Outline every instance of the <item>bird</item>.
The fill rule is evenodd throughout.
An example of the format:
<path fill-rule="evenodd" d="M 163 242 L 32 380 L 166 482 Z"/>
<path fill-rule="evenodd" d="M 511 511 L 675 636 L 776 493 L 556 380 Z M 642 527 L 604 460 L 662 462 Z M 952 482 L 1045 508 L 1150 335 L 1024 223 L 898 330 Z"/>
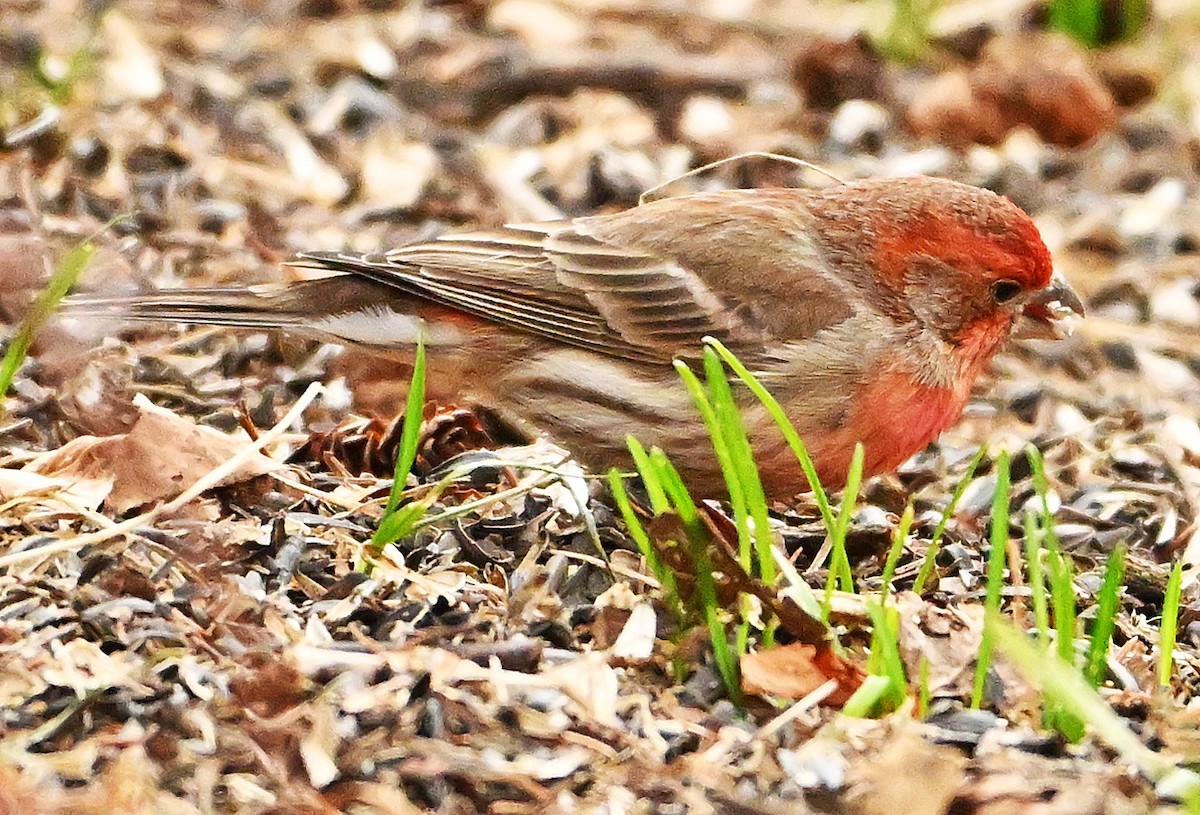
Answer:
<path fill-rule="evenodd" d="M 1061 337 L 1085 306 L 1059 273 L 1032 218 L 1009 200 L 985 189 L 934 176 L 859 179 L 817 188 L 724 189 L 662 198 L 616 212 L 457 233 L 377 253 L 303 252 L 289 263 L 325 275 L 297 282 L 247 288 L 172 289 L 120 298 L 75 295 L 66 301 L 67 314 L 277 330 L 368 349 L 409 364 L 419 341 L 427 347 L 429 388 L 491 411 L 502 423 L 528 437 L 547 436 L 593 470 L 630 464 L 627 436 L 664 450 L 691 489 L 709 498 L 720 494 L 725 484 L 699 413 L 679 378 L 673 362 L 698 360 L 705 337 L 728 346 L 781 404 L 810 452 L 821 485 L 832 490 L 844 485 L 856 443 L 864 446 L 864 474 L 891 472 L 958 420 L 988 362 L 1013 335 Z M 768 498 L 785 501 L 811 487 L 766 408 L 734 378 L 734 391 Z"/>

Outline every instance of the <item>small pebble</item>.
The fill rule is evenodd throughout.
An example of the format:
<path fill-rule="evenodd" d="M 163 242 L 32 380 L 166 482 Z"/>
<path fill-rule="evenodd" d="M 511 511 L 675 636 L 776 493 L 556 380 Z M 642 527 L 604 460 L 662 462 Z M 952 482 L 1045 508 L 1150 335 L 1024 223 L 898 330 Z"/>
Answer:
<path fill-rule="evenodd" d="M 1146 381 L 1164 393 L 1176 395 L 1184 391 L 1196 389 L 1198 384 L 1196 377 L 1187 364 L 1151 351 L 1139 351 L 1136 356 Z"/>
<path fill-rule="evenodd" d="M 734 129 L 735 122 L 727 101 L 712 96 L 702 95 L 695 95 L 688 98 L 682 109 L 679 120 L 679 131 L 682 136 L 699 144 L 706 144 L 729 137 Z"/>
<path fill-rule="evenodd" d="M 1091 428 L 1092 424 L 1082 412 L 1073 405 L 1065 404 L 1059 404 L 1054 411 L 1052 425 L 1053 431 L 1056 435 L 1067 436 L 1081 435 Z"/>
<path fill-rule="evenodd" d="M 859 99 L 851 99 L 838 107 L 829 123 L 828 130 L 829 138 L 837 145 L 847 150 L 862 149 L 872 153 L 877 152 L 881 145 L 883 137 L 891 126 L 891 117 L 887 109 L 879 104 Z"/>
<path fill-rule="evenodd" d="M 1121 233 L 1128 237 L 1143 238 L 1152 236 L 1162 231 L 1177 213 L 1187 199 L 1188 193 L 1187 187 L 1181 179 L 1168 178 L 1160 181 L 1143 196 L 1132 203 L 1122 212 L 1118 226 Z"/>
<path fill-rule="evenodd" d="M 1190 328 L 1200 327 L 1200 303 L 1194 294 L 1195 284 L 1190 280 L 1178 280 L 1170 284 L 1156 289 L 1150 295 L 1149 305 L 1152 317 L 1158 320 Z"/>

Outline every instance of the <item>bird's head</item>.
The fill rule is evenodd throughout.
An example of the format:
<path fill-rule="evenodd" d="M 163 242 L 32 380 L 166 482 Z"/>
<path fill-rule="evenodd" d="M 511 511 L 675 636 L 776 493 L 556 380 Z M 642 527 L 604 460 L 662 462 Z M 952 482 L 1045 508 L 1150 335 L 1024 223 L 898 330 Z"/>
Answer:
<path fill-rule="evenodd" d="M 1054 273 L 1050 254 L 1031 218 L 1008 199 L 986 190 L 932 177 L 872 182 L 878 212 L 889 212 L 888 217 L 871 220 L 875 232 L 873 265 L 915 320 L 973 361 L 987 359 L 1016 329 L 1019 336 L 1061 337 L 1069 332 L 1073 319 L 1084 315 L 1083 304 L 1061 275 Z"/>

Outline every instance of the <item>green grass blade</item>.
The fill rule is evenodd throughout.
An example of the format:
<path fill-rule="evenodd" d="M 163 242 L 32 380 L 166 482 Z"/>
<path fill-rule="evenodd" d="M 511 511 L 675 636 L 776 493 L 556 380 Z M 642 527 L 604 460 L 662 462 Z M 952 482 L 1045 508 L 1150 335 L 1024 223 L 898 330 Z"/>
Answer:
<path fill-rule="evenodd" d="M 426 357 L 424 343 L 420 341 L 417 346 L 412 376 L 408 393 L 395 466 L 393 484 L 385 510 L 385 514 L 394 510 L 398 504 L 415 459 L 420 435 L 425 401 Z"/>
<path fill-rule="evenodd" d="M 1041 507 L 1042 532 L 1045 537 L 1047 547 L 1057 549 L 1059 543 L 1054 526 L 1054 514 L 1050 506 L 1049 499 L 1050 489 L 1041 452 L 1032 442 L 1025 447 L 1031 469 L 1035 492 L 1039 496 Z"/>
<path fill-rule="evenodd" d="M 745 506 L 745 499 L 740 478 L 737 477 L 728 446 L 717 417 L 716 409 L 696 374 L 681 360 L 675 360 L 674 365 L 699 411 L 711 440 L 715 454 L 729 490 L 731 503 L 735 512 L 735 521 L 739 510 Z"/>
<path fill-rule="evenodd" d="M 671 574 L 663 568 L 656 549 L 635 511 L 619 471 L 613 468 L 608 473 L 609 485 L 616 505 L 626 525 L 628 532 L 655 577 L 662 585 L 664 574 Z"/>
<path fill-rule="evenodd" d="M 872 711 L 881 706 L 892 690 L 892 681 L 889 677 L 880 675 L 868 675 L 860 686 L 842 708 L 843 715 L 858 718 L 868 717 Z"/>
<path fill-rule="evenodd" d="M 661 450 L 654 448 L 650 452 L 650 461 L 683 527 L 696 581 L 696 596 L 699 607 L 698 611 L 709 632 L 718 671 L 731 698 L 738 704 L 742 698 L 736 654 L 730 648 L 718 604 L 714 572 L 708 552 L 709 535 L 695 503 L 674 466 Z"/>
<path fill-rule="evenodd" d="M 723 369 L 715 355 L 706 352 L 704 359 L 707 383 L 707 388 L 682 360 L 675 360 L 675 367 L 700 411 L 723 474 L 729 494 L 737 536 L 739 564 L 748 574 L 752 572 L 752 537 L 745 490 L 744 462 L 739 462 L 738 435 L 744 436 Z M 735 652 L 740 655 L 746 652 L 749 642 L 749 627 L 747 623 L 748 597 L 741 600 L 742 621 L 737 628 L 735 638 Z M 693 553 L 694 566 L 708 572 L 707 564 L 696 561 Z M 706 603 L 703 610 L 708 620 L 709 610 Z"/>
<path fill-rule="evenodd" d="M 725 451 L 727 467 L 723 465 L 723 474 L 729 490 L 738 538 L 739 563 L 748 574 L 752 572 L 753 543 L 748 507 L 749 498 L 746 489 L 748 475 L 744 472 L 747 466 L 748 446 L 724 371 L 719 359 L 710 349 L 704 349 L 703 360 L 706 380 L 704 388 L 712 408 L 712 425 L 708 428 L 715 447 L 718 435 Z M 748 466 L 753 470 L 754 464 L 751 456 Z"/>
<path fill-rule="evenodd" d="M 712 396 L 719 424 L 729 449 L 734 471 L 741 483 L 749 536 L 748 545 L 753 551 L 758 574 L 767 585 L 775 585 L 776 569 L 771 550 L 772 543 L 766 497 L 750 443 L 721 358 L 712 347 L 704 347 L 704 358 L 708 388 Z"/>
<path fill-rule="evenodd" d="M 825 586 L 822 608 L 822 619 L 827 619 L 831 608 L 833 592 L 836 588 L 850 593 L 854 592 L 853 577 L 845 547 L 845 542 L 854 508 L 857 502 L 857 495 L 861 481 L 864 451 L 860 442 L 855 448 L 848 472 L 846 485 L 833 528 L 829 530 L 830 547 L 829 568 Z"/>
<path fill-rule="evenodd" d="M 437 496 L 434 492 L 418 501 L 413 501 L 382 516 L 380 523 L 372 539 L 372 547 L 379 549 L 404 537 L 413 531 L 416 524 L 435 502 Z"/>
<path fill-rule="evenodd" d="M 738 624 L 735 631 L 735 642 L 734 649 L 739 658 L 749 652 L 750 626 L 749 621 L 753 604 L 752 598 L 744 594 L 740 598 L 740 610 L 741 620 Z"/>
<path fill-rule="evenodd" d="M 885 697 L 890 710 L 895 710 L 908 696 L 908 685 L 905 670 L 899 647 L 899 615 L 897 610 L 872 601 L 867 603 L 867 610 L 872 622 L 871 656 L 868 669 L 872 673 L 889 677 L 890 683 L 889 693 Z"/>
<path fill-rule="evenodd" d="M 1077 633 L 1077 616 L 1076 601 L 1073 583 L 1073 565 L 1060 551 L 1056 538 L 1046 533 L 1044 540 L 1046 549 L 1046 566 L 1050 585 L 1055 631 L 1055 647 L 1052 652 L 1062 664 L 1076 668 L 1075 640 Z M 1046 725 L 1059 732 L 1071 743 L 1077 742 L 1084 736 L 1084 722 L 1071 712 L 1070 701 L 1061 698 L 1052 690 L 1048 690 L 1044 716 Z"/>
<path fill-rule="evenodd" d="M 1089 47 L 1097 47 L 1100 43 L 1101 26 L 1103 13 L 1101 0 L 1051 0 L 1048 11 L 1050 28 L 1067 34 Z"/>
<path fill-rule="evenodd" d="M 1146 774 L 1152 781 L 1159 782 L 1169 778 L 1183 788 L 1192 791 L 1200 789 L 1200 777 L 1180 767 L 1166 756 L 1151 750 L 1105 702 L 1074 667 L 1037 648 L 1010 623 L 998 617 L 993 622 L 997 648 L 1023 675 L 1040 686 L 1045 694 L 1059 700 L 1067 712 L 1086 724 L 1096 736 L 1125 760 Z"/>
<path fill-rule="evenodd" d="M 1054 646 L 1052 650 L 1065 665 L 1076 666 L 1075 638 L 1078 630 L 1076 600 L 1073 582 L 1073 563 L 1062 555 L 1047 497 L 1048 490 L 1039 451 L 1031 447 L 1029 456 L 1033 466 L 1033 478 L 1037 494 L 1041 497 L 1042 509 L 1039 524 L 1039 536 L 1045 552 L 1045 569 L 1050 590 L 1050 604 L 1053 615 Z M 1049 692 L 1043 718 L 1046 725 L 1062 734 L 1071 743 L 1077 743 L 1084 735 L 1084 723 L 1070 712 L 1070 708 Z"/>
<path fill-rule="evenodd" d="M 1159 685 L 1167 688 L 1170 684 L 1173 672 L 1173 656 L 1175 647 L 1182 585 L 1182 562 L 1177 560 L 1170 574 L 1165 592 L 1159 642 Z"/>
<path fill-rule="evenodd" d="M 1128 39 L 1139 33 L 1151 17 L 1151 9 L 1149 0 L 1124 0 L 1124 12 L 1122 22 L 1122 39 Z"/>
<path fill-rule="evenodd" d="M 971 709 L 978 709 L 982 702 L 987 673 L 990 667 L 994 645 L 992 628 L 987 621 L 998 619 L 1007 557 L 1007 546 L 1009 541 L 1010 459 L 1007 451 L 1001 451 L 996 462 L 996 486 L 993 500 L 985 609 L 987 613 L 977 661 L 971 703 Z"/>
<path fill-rule="evenodd" d="M 850 568 L 850 557 L 846 557 L 846 535 L 850 528 L 850 520 L 854 513 L 854 507 L 858 502 L 858 488 L 863 480 L 863 468 L 864 450 L 862 444 L 856 444 L 850 462 L 850 470 L 846 475 L 846 488 L 842 493 L 838 513 L 834 520 L 833 527 L 829 529 L 829 571 L 824 589 L 824 599 L 821 605 L 821 619 L 829 619 L 829 610 L 833 603 L 833 594 L 835 587 L 844 592 L 854 593 L 854 576 Z"/>
<path fill-rule="evenodd" d="M 1026 512 L 1024 519 L 1025 554 L 1036 628 L 1039 642 L 1043 648 L 1048 648 L 1050 641 L 1049 611 L 1045 575 L 1042 562 L 1041 534 L 1036 513 L 1031 510 Z"/>
<path fill-rule="evenodd" d="M 1092 687 L 1097 688 L 1102 684 L 1107 671 L 1107 659 L 1113 634 L 1116 626 L 1116 617 L 1119 607 L 1119 597 L 1125 571 L 1126 551 L 1125 546 L 1118 546 L 1110 555 L 1106 564 L 1104 580 L 1098 596 L 1096 617 L 1093 627 L 1084 673 L 1087 680 Z"/>
<path fill-rule="evenodd" d="M 423 418 L 426 365 L 424 344 L 420 341 L 417 346 L 393 475 L 393 481 L 379 526 L 372 538 L 372 546 L 378 549 L 402 536 L 390 537 L 410 524 L 415 524 L 421 515 L 414 515 L 406 511 L 401 519 L 393 520 L 407 484 L 407 479 L 415 460 Z M 422 502 L 417 502 L 409 506 L 422 509 Z"/>
<path fill-rule="evenodd" d="M 928 657 L 922 653 L 918 663 L 918 694 L 917 715 L 920 720 L 926 719 L 929 714 L 931 699 L 930 676 L 930 665 Z"/>
<path fill-rule="evenodd" d="M 681 622 L 684 618 L 683 604 L 679 593 L 675 575 L 671 570 L 663 566 L 656 549 L 635 511 L 620 473 L 614 468 L 609 471 L 609 484 L 616 504 L 630 534 L 652 573 L 659 582 L 666 602 Z M 642 453 L 647 469 L 651 466 L 643 448 Z"/>
<path fill-rule="evenodd" d="M 780 404 L 734 354 L 713 337 L 706 337 L 703 342 L 716 350 L 723 360 L 763 405 L 777 425 L 797 459 L 812 491 L 827 530 L 832 530 L 834 522 L 834 515 L 826 493 L 821 484 L 814 465 L 806 447 Z"/>
<path fill-rule="evenodd" d="M 95 243 L 89 238 L 76 244 L 60 261 L 51 276 L 47 286 L 36 299 L 28 314 L 11 340 L 3 358 L 0 362 L 0 397 L 7 394 L 14 378 L 27 356 L 35 336 L 89 263 L 95 252 Z"/>
<path fill-rule="evenodd" d="M 655 476 L 655 471 L 650 462 L 649 457 L 643 445 L 631 435 L 626 435 L 626 442 L 647 493 L 651 511 L 657 516 L 669 510 L 670 504 L 661 485 Z"/>
<path fill-rule="evenodd" d="M 957 506 L 971 481 L 986 452 L 986 447 L 981 447 L 968 466 L 962 477 L 956 485 L 949 502 L 934 532 L 929 545 L 923 558 L 922 566 L 914 583 L 913 591 L 918 594 L 922 593 L 926 583 L 932 575 L 936 565 L 936 557 L 940 548 L 940 542 L 949 521 L 954 516 Z"/>
<path fill-rule="evenodd" d="M 862 443 L 856 443 L 848 471 L 846 483 L 834 528 L 830 535 L 831 541 L 831 553 L 830 564 L 831 572 L 837 575 L 837 582 L 840 590 L 851 593 L 855 591 L 852 574 L 845 545 L 850 523 L 855 509 L 862 480 L 865 452 Z"/>
<path fill-rule="evenodd" d="M 903 63 L 911 63 L 916 61 L 931 47 L 930 22 L 935 10 L 937 0 L 890 0 L 891 14 L 886 28 L 878 42 L 879 51 L 888 59 Z"/>
<path fill-rule="evenodd" d="M 696 505 L 677 470 L 664 452 L 656 446 L 649 451 L 650 462 L 656 478 L 661 485 L 670 502 L 672 509 L 678 514 L 683 525 L 693 531 L 703 530 L 703 523 Z"/>
<path fill-rule="evenodd" d="M 881 593 L 882 597 L 881 601 L 886 604 L 890 595 L 895 572 L 909 535 L 914 517 L 914 507 L 910 500 L 903 513 L 893 536 L 893 540 L 886 559 L 882 577 Z"/>
<path fill-rule="evenodd" d="M 1056 652 L 1065 664 L 1075 665 L 1075 654 L 1074 643 L 1077 633 L 1076 601 L 1073 583 L 1073 569 L 1069 560 L 1062 555 L 1057 546 L 1047 538 L 1047 568 L 1051 589 L 1051 597 L 1056 635 Z"/>

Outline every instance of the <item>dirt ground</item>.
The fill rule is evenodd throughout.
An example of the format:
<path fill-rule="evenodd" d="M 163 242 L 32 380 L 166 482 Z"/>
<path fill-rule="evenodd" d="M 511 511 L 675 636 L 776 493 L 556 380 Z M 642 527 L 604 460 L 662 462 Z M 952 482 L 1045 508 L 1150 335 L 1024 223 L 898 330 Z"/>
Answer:
<path fill-rule="evenodd" d="M 1195 692 L 1200 678 L 1200 425 L 1200 11 L 1187 0 L 1161 0 L 1136 36 L 1090 49 L 1048 29 L 1044 3 L 814 0 L 439 0 L 425 3 L 382 0 L 0 1 L 0 336 L 11 340 L 53 271 L 86 238 L 96 247 L 77 288 L 116 295 L 171 286 L 248 285 L 289 279 L 280 263 L 301 250 L 377 251 L 449 230 L 625 209 L 644 191 L 705 163 L 752 150 L 811 160 L 842 178 L 933 174 L 995 189 L 1028 211 L 1090 313 L 1069 340 L 1017 342 L 996 360 L 961 422 L 898 471 L 866 484 L 847 542 L 860 595 L 838 595 L 832 620 L 847 660 L 865 670 L 871 625 L 864 596 L 879 591 L 886 547 L 908 502 L 916 515 L 894 582 L 912 698 L 887 716 L 860 719 L 772 683 L 736 705 L 721 685 L 704 632 L 679 631 L 601 481 L 548 476 L 567 453 L 546 442 L 514 444 L 460 405 L 431 404 L 413 481 L 419 495 L 454 454 L 478 455 L 476 472 L 437 499 L 427 523 L 361 568 L 387 489 L 409 369 L 366 353 L 275 334 L 58 320 L 43 327 L 0 412 L 0 813 L 859 813 L 1076 815 L 1186 811 L 1178 777 L 1152 769 L 1200 761 Z M 982 623 L 989 514 L 996 482 L 988 456 L 946 525 L 936 577 L 920 596 L 910 590 L 951 495 L 979 446 L 1014 451 L 1012 551 L 1020 552 L 1023 511 L 1037 508 L 1026 442 L 1046 459 L 1055 531 L 1072 566 L 1082 631 L 1090 630 L 1106 558 L 1120 545 L 1129 550 L 1103 698 L 1136 750 L 1094 723 L 1076 744 L 1045 728 L 1038 684 L 1001 660 L 978 711 L 967 706 Z M 771 507 L 781 544 L 814 589 L 825 586 L 825 567 L 810 568 L 825 536 L 811 498 Z M 683 189 L 813 183 L 811 176 L 771 161 L 749 160 L 676 185 Z M 1172 562 L 1185 564 L 1172 680 L 1161 688 L 1156 664 L 1165 587 Z M 1006 617 L 1030 626 L 1029 592 L 1015 568 L 1004 595 Z M 917 672 L 927 671 L 928 711 L 919 699 Z M 308 461 L 280 465 L 298 447 Z"/>

